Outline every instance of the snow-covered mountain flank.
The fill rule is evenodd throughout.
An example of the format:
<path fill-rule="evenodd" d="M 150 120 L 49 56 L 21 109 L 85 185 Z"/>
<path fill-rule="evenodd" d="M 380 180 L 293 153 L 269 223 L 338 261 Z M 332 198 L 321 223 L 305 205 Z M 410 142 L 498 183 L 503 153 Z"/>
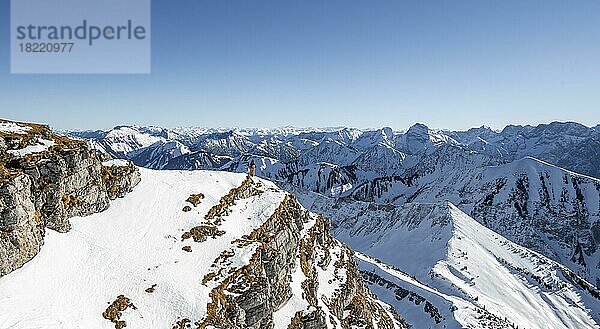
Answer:
<path fill-rule="evenodd" d="M 122 160 L 99 161 L 96 153 L 87 153 L 87 144 L 52 134 L 46 127 L 3 121 L 1 125 L 4 157 L 1 202 L 0 268 L 6 269 L 0 279 L 0 328 L 357 328 L 408 328 L 393 308 L 377 299 L 364 285 L 351 250 L 332 237 L 328 220 L 303 208 L 295 197 L 268 181 L 235 173 L 202 171 L 188 172 L 139 169 Z M 68 156 L 84 152 L 88 157 L 78 159 L 77 164 L 86 166 L 81 169 L 69 167 Z M 134 168 L 135 182 L 122 194 L 123 179 L 131 176 L 129 168 Z M 46 168 L 53 163 L 57 166 L 67 163 L 65 171 L 55 172 Z M 52 187 L 35 185 L 54 177 Z M 108 205 L 107 201 L 115 192 L 121 197 Z M 39 250 L 41 236 L 45 245 Z M 40 135 L 31 135 L 40 128 Z M 50 209 L 48 216 L 40 213 Z M 28 249 L 33 243 L 35 253 Z"/>
<path fill-rule="evenodd" d="M 335 236 L 359 252 L 359 266 L 371 289 L 383 300 L 395 306 L 399 313 L 415 328 L 537 328 L 597 328 L 600 317 L 600 291 L 572 270 L 540 254 L 518 245 L 485 227 L 450 203 L 409 203 L 401 205 L 387 205 L 324 197 L 315 193 L 299 193 L 302 203 L 334 220 L 333 231 Z"/>
<path fill-rule="evenodd" d="M 515 242 L 539 252 L 564 264 L 595 284 L 599 286 L 600 268 L 598 246 L 600 236 L 598 232 L 600 217 L 600 180 L 570 172 L 533 158 L 525 158 L 505 164 L 481 166 L 469 163 L 474 157 L 455 152 L 444 152 L 430 157 L 403 176 L 377 178 L 356 187 L 351 194 L 352 199 L 382 203 L 403 204 L 409 202 L 436 202 L 448 200 L 486 226 Z"/>

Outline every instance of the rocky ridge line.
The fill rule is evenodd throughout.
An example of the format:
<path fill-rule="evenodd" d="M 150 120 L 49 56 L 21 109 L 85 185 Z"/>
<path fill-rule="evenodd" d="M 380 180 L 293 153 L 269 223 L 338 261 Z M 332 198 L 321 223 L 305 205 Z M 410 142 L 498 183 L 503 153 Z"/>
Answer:
<path fill-rule="evenodd" d="M 286 328 L 405 328 L 405 324 L 389 306 L 378 301 L 364 285 L 355 263 L 352 251 L 331 236 L 329 221 L 321 216 L 310 213 L 301 206 L 293 195 L 288 194 L 267 221 L 251 233 L 232 242 L 232 247 L 221 253 L 201 282 L 211 288 L 210 296 L 211 300 L 207 306 L 207 315 L 194 323 L 199 328 L 274 328 L 277 314 L 295 296 L 292 287 L 294 273 L 302 272 L 301 293 L 306 309 L 296 312 Z M 226 219 L 236 201 L 260 196 L 262 184 L 249 178 L 238 187 L 233 189 L 222 198 L 218 204 L 209 210 L 204 219 L 214 221 L 216 225 Z M 249 263 L 240 267 L 233 266 L 229 260 L 251 251 Z M 335 286 L 335 292 L 328 296 L 320 285 Z M 319 277 L 330 272 L 333 276 L 327 283 Z M 172 328 L 178 328 L 181 323 L 176 323 Z"/>

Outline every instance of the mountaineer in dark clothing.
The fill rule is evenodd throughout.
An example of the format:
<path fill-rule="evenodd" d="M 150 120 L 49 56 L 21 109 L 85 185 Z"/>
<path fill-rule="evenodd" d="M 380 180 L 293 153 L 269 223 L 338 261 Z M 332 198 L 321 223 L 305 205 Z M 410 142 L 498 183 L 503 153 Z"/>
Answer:
<path fill-rule="evenodd" d="M 248 166 L 249 168 L 249 176 L 252 177 L 254 176 L 255 172 L 256 164 L 253 158 L 249 162 Z"/>

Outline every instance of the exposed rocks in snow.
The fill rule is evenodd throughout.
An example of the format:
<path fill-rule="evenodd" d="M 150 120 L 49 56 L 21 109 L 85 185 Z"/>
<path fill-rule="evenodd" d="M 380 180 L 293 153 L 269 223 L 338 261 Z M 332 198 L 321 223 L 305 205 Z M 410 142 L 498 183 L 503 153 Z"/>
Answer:
<path fill-rule="evenodd" d="M 115 329 L 121 329 L 127 327 L 126 321 L 120 319 L 124 311 L 125 311 L 129 308 L 135 309 L 134 303 L 131 303 L 130 299 L 123 295 L 119 295 L 108 307 L 102 314 L 104 318 L 114 323 Z"/>
<path fill-rule="evenodd" d="M 380 286 L 386 289 L 393 290 L 396 299 L 400 301 L 407 298 L 417 306 L 423 304 L 423 311 L 427 314 L 438 324 L 442 322 L 443 318 L 439 310 L 423 297 L 412 291 L 406 289 L 392 282 L 381 277 L 373 271 L 367 271 L 361 270 L 360 272 L 367 283 L 379 285 Z"/>
<path fill-rule="evenodd" d="M 194 207 L 198 206 L 200 204 L 201 200 L 205 198 L 204 194 L 200 193 L 196 193 L 198 194 L 193 194 L 189 196 L 185 201 L 191 203 Z"/>
<path fill-rule="evenodd" d="M 6 152 L 16 157 L 24 157 L 31 154 L 47 151 L 50 147 L 55 145 L 56 142 L 40 138 L 34 145 L 29 145 L 22 149 L 16 150 L 9 150 Z"/>
<path fill-rule="evenodd" d="M 18 272 L 0 278 L 0 310 L 0 322 L 9 326 L 40 327 L 64 323 L 75 323 L 74 327 L 89 328 L 119 325 L 134 328 L 246 328 L 253 329 L 284 328 L 406 328 L 391 307 L 381 302 L 366 290 L 354 263 L 352 252 L 331 236 L 327 220 L 302 208 L 294 197 L 279 189 L 272 183 L 257 178 L 244 180 L 244 175 L 218 172 L 178 172 L 141 169 L 142 181 L 124 200 L 116 202 L 106 211 L 72 221 L 74 229 L 68 234 L 48 232 L 46 250 Z M 208 239 L 189 253 L 181 252 L 187 241 L 180 241 L 173 233 L 204 225 L 199 231 L 226 232 L 214 239 Z M 191 213 L 179 212 L 183 199 L 196 191 L 203 191 L 207 196 Z M 111 305 L 104 304 L 121 293 L 123 297 Z M 215 217 L 209 220 L 203 218 L 211 209 Z M 110 322 L 99 316 L 108 305 L 105 316 Z M 133 302 L 137 309 L 123 307 Z M 62 305 L 61 311 L 50 305 Z M 60 287 L 61 293 L 55 294 L 56 287 Z M 191 239 L 195 230 L 188 230 Z"/>
<path fill-rule="evenodd" d="M 260 187 L 260 183 L 254 184 L 251 177 L 247 177 L 240 186 L 229 191 L 229 193 L 222 197 L 217 205 L 213 206 L 208 212 L 205 216 L 205 219 L 209 221 L 214 220 L 215 225 L 219 225 L 223 217 L 228 215 L 230 211 L 229 207 L 235 204 L 235 201 L 239 199 L 244 199 L 252 196 L 259 195 L 264 192 L 256 187 Z"/>
<path fill-rule="evenodd" d="M 204 285 L 213 286 L 206 316 L 200 323 L 201 328 L 212 326 L 220 328 L 268 328 L 273 326 L 273 313 L 292 297 L 290 280 L 298 258 L 300 267 L 306 279 L 301 283 L 304 298 L 308 301 L 309 310 L 296 314 L 288 327 L 309 328 L 326 328 L 330 317 L 337 318 L 333 321 L 345 327 L 368 327 L 375 323 L 384 328 L 394 328 L 402 325 L 397 315 L 376 301 L 363 285 L 354 263 L 352 252 L 338 243 L 330 234 L 328 221 L 318 215 L 313 217 L 302 208 L 293 196 L 288 195 L 265 223 L 250 234 L 235 241 L 232 249 L 223 251 L 215 261 L 202 281 Z M 246 178 L 239 187 L 231 189 L 208 213 L 205 219 L 220 222 L 229 214 L 235 201 L 262 194 L 261 184 Z M 319 270 L 333 274 L 333 279 L 339 282 L 339 287 L 329 300 L 319 292 Z M 201 225 L 183 234 L 182 239 L 193 237 L 196 242 L 206 241 L 206 237 L 225 234 L 214 226 Z M 249 264 L 239 267 L 234 262 L 235 256 L 244 250 L 251 254 Z M 331 249 L 337 249 L 338 257 L 335 262 L 329 254 Z M 310 222 L 314 224 L 303 235 L 304 226 Z M 325 313 L 323 307 L 329 309 Z"/>
<path fill-rule="evenodd" d="M 102 166 L 102 179 L 108 193 L 108 196 L 111 200 L 122 197 L 127 193 L 128 193 L 140 182 L 140 176 L 139 172 L 132 162 L 128 161 L 125 165 Z"/>
<path fill-rule="evenodd" d="M 225 231 L 219 230 L 216 226 L 210 225 L 199 225 L 182 234 L 181 240 L 183 241 L 192 237 L 195 242 L 204 242 L 209 237 L 214 239 L 221 235 L 225 234 Z"/>
<path fill-rule="evenodd" d="M 153 293 L 154 292 L 157 285 L 158 284 L 153 284 L 152 286 L 146 289 L 145 288 L 145 292 L 149 293 Z"/>
<path fill-rule="evenodd" d="M 27 134 L 28 131 L 32 129 L 33 128 L 27 125 L 22 125 L 15 122 L 3 121 L 1 122 L 0 123 L 0 132 L 4 133 L 23 134 Z"/>
<path fill-rule="evenodd" d="M 325 314 L 322 310 L 313 308 L 307 311 L 298 311 L 290 323 L 287 328 L 290 329 L 298 329 L 321 328 L 326 328 L 325 318 Z"/>
<path fill-rule="evenodd" d="M 186 329 L 191 328 L 191 320 L 188 319 L 188 318 L 185 318 L 178 320 L 174 326 L 173 325 L 172 329 Z"/>

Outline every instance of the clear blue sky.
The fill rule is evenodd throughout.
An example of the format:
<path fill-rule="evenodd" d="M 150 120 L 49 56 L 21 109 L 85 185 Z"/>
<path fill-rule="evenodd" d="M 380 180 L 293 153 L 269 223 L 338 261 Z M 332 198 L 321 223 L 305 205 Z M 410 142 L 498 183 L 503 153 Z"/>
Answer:
<path fill-rule="evenodd" d="M 152 75 L 9 75 L 9 0 L 0 1 L 0 117 L 49 123 L 58 128 L 108 128 L 118 124 L 152 124 L 164 126 L 222 126 L 269 127 L 286 125 L 375 127 L 388 126 L 401 130 L 418 121 L 436 128 L 460 129 L 483 125 L 499 128 L 509 123 L 534 124 L 556 120 L 573 120 L 589 125 L 600 124 L 600 1 L 534 1 L 510 0 L 438 1 L 332 0 L 322 1 L 188 0 L 152 1 Z"/>

